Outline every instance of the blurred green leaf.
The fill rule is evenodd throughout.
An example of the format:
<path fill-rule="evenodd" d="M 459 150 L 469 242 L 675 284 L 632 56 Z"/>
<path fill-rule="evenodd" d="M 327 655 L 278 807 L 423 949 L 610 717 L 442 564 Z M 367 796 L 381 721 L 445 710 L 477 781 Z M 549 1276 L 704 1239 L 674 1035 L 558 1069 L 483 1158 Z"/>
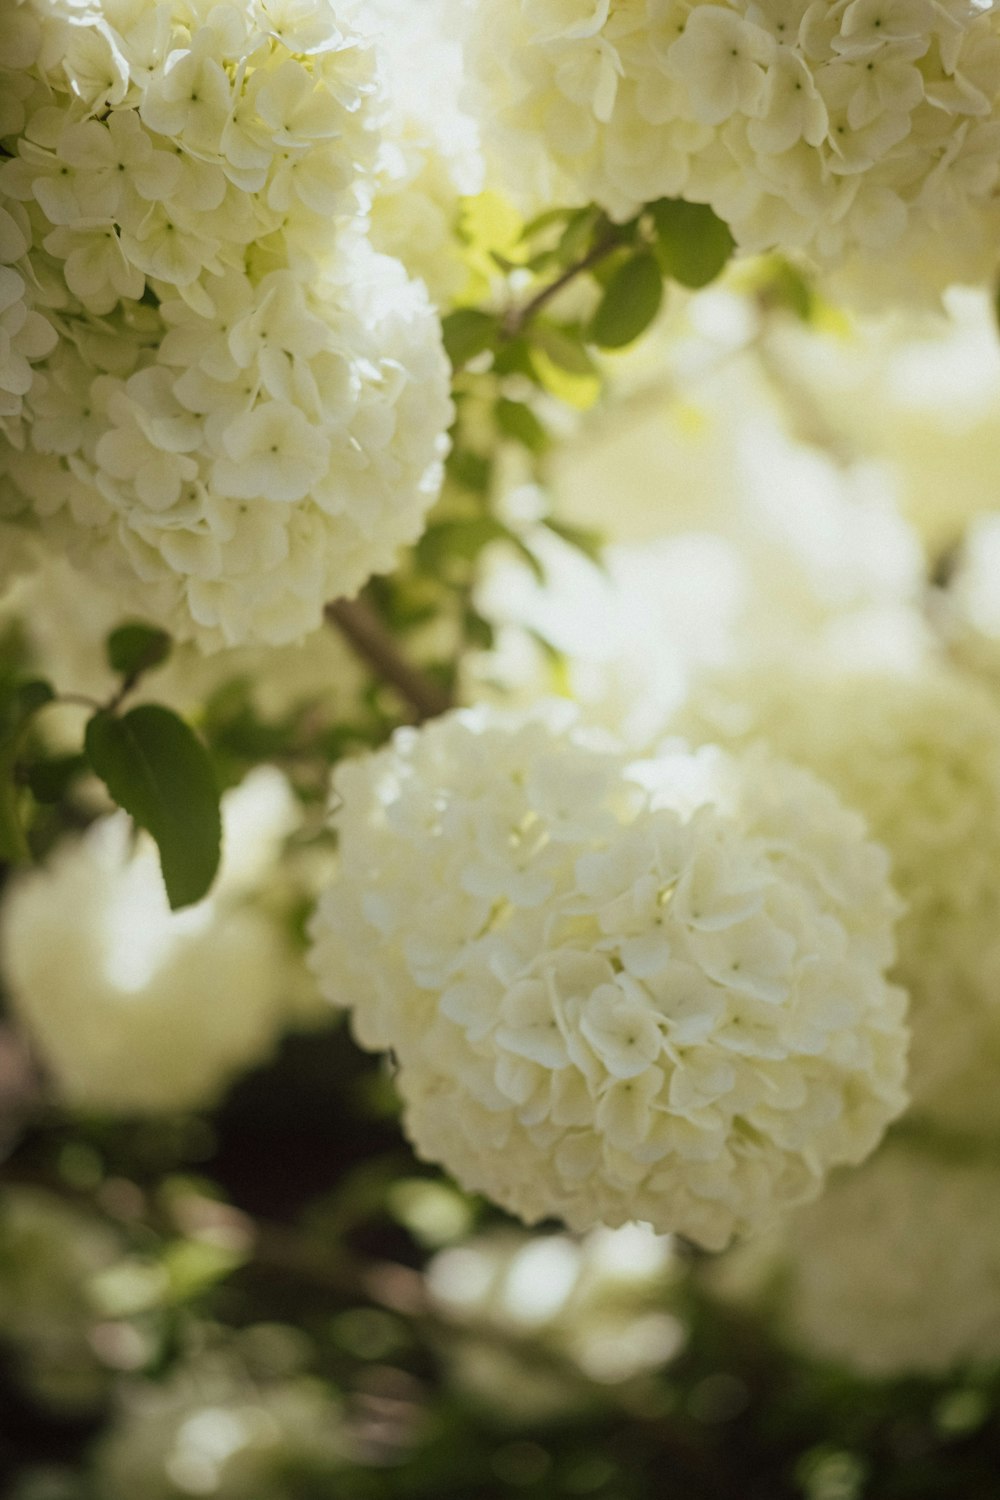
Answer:
<path fill-rule="evenodd" d="M 108 712 L 97 713 L 86 726 L 85 747 L 90 765 L 105 783 L 113 799 L 153 836 L 159 849 L 162 873 L 170 905 L 173 910 L 195 903 L 207 893 L 217 872 L 221 851 L 221 825 L 219 797 L 214 770 L 206 748 L 186 723 L 168 708 L 153 704 L 138 707 L 119 718 Z"/>
<path fill-rule="evenodd" d="M 168 658 L 172 645 L 171 637 L 162 629 L 140 622 L 129 622 L 111 631 L 106 642 L 106 657 L 113 671 L 127 678 L 132 678 L 161 664 Z"/>
<path fill-rule="evenodd" d="M 502 398 L 496 403 L 495 412 L 498 426 L 505 435 L 520 443 L 531 452 L 540 453 L 548 447 L 550 442 L 549 434 L 533 411 L 523 403 Z"/>
<path fill-rule="evenodd" d="M 596 374 L 596 365 L 584 346 L 580 333 L 537 320 L 531 328 L 532 343 L 547 355 L 550 360 L 561 369 L 573 374 L 585 376 Z"/>
<path fill-rule="evenodd" d="M 659 265 L 652 254 L 644 251 L 630 257 L 620 265 L 607 284 L 600 302 L 587 330 L 590 341 L 604 348 L 620 348 L 632 343 L 650 325 L 660 308 L 663 295 L 663 284 Z"/>
<path fill-rule="evenodd" d="M 732 254 L 735 243 L 728 227 L 707 205 L 672 199 L 663 199 L 649 206 L 655 229 L 657 257 L 664 273 L 688 288 L 697 289 L 710 283 L 721 271 Z"/>
<path fill-rule="evenodd" d="M 475 308 L 460 308 L 449 314 L 443 319 L 442 328 L 445 349 L 453 368 L 457 369 L 491 346 L 497 334 L 497 319 L 492 315 Z"/>

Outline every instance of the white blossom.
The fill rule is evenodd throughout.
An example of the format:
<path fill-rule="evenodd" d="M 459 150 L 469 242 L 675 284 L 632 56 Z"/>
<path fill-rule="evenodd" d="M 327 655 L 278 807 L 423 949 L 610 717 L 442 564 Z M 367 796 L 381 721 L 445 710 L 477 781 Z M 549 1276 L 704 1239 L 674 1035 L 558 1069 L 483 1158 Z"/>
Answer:
<path fill-rule="evenodd" d="M 1000 38 L 996 10 L 955 0 L 825 5 L 703 0 L 568 0 L 557 7 L 538 0 L 452 0 L 457 22 L 463 24 L 470 75 L 466 104 L 481 122 L 493 177 L 534 213 L 553 202 L 597 202 L 616 220 L 630 219 L 644 202 L 671 195 L 711 204 L 747 251 L 795 247 L 825 267 L 848 267 L 860 291 L 872 266 L 884 296 L 900 295 L 915 286 L 938 291 L 952 279 L 987 280 L 995 265 L 1000 97 Z M 892 247 L 891 269 L 881 253 Z"/>
<path fill-rule="evenodd" d="M 756 756 L 744 761 L 668 748 L 656 759 L 633 764 L 614 742 L 588 738 L 566 706 L 521 718 L 468 710 L 397 736 L 389 748 L 334 774 L 341 870 L 313 917 L 311 964 L 328 999 L 350 1010 L 362 1046 L 394 1050 L 407 1130 L 419 1152 L 530 1221 L 555 1214 L 577 1229 L 641 1219 L 715 1247 L 818 1191 L 829 1165 L 866 1156 L 904 1100 L 905 998 L 881 978 L 893 955 L 894 898 L 886 885 L 886 856 L 865 840 L 859 820 L 812 778 Z"/>
<path fill-rule="evenodd" d="M 757 741 L 829 781 L 846 804 L 856 809 L 891 856 L 893 883 L 907 906 L 898 929 L 898 962 L 893 976 L 911 993 L 912 1042 L 910 1078 L 914 1109 L 956 1126 L 992 1129 L 1000 1122 L 996 1083 L 1000 1061 L 1000 912 L 995 871 L 1000 854 L 1000 711 L 991 692 L 959 671 L 928 667 L 912 675 L 814 673 L 791 664 L 783 670 L 732 672 L 703 684 L 674 722 L 691 737 L 736 746 Z"/>
<path fill-rule="evenodd" d="M 99 820 L 81 837 L 63 839 L 46 864 L 17 878 L 5 893 L 0 919 L 3 970 L 14 1013 L 29 1035 L 59 1097 L 71 1108 L 124 1113 L 187 1109 L 213 1101 L 237 1072 L 266 1055 L 287 1019 L 286 990 L 297 982 L 287 941 L 276 920 L 255 898 L 270 875 L 283 839 L 295 824 L 291 795 L 281 775 L 265 767 L 225 796 L 223 868 L 209 897 L 180 913 L 168 910 L 154 844 L 143 834 L 133 846 L 128 819 L 121 812 Z"/>
<path fill-rule="evenodd" d="M 867 1377 L 938 1376 L 964 1368 L 994 1364 L 1000 1352 L 1000 1200 L 993 1161 L 957 1158 L 902 1139 L 891 1141 L 859 1169 L 836 1173 L 821 1200 L 796 1213 L 778 1232 L 709 1266 L 709 1283 L 724 1299 L 765 1308 L 771 1326 L 799 1351 L 849 1367 Z"/>
<path fill-rule="evenodd" d="M 353 0 L 309 9 L 244 0 L 234 6 L 190 7 L 178 0 L 149 12 L 125 3 L 24 0 L 25 32 L 18 42 L 36 84 L 0 166 L 0 426 L 10 449 L 9 486 L 19 506 L 40 520 L 48 544 L 118 591 L 123 608 L 138 608 L 204 648 L 295 642 L 317 627 L 328 598 L 353 594 L 417 535 L 439 487 L 450 409 L 439 323 L 422 289 L 409 282 L 397 262 L 373 252 L 365 236 L 386 116 L 385 68 L 374 33 L 389 24 Z"/>

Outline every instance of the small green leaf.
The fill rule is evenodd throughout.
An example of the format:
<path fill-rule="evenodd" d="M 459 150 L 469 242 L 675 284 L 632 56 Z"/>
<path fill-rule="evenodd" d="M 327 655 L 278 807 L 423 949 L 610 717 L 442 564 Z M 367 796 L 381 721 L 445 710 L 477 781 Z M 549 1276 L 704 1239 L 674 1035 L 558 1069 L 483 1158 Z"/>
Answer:
<path fill-rule="evenodd" d="M 544 352 L 553 363 L 563 370 L 573 374 L 584 376 L 596 374 L 596 366 L 583 345 L 579 333 L 536 320 L 531 331 L 532 343 Z"/>
<path fill-rule="evenodd" d="M 83 754 L 68 754 L 41 760 L 26 767 L 24 776 L 31 793 L 39 803 L 52 804 L 59 802 L 74 779 L 88 770 L 88 762 Z"/>
<path fill-rule="evenodd" d="M 22 721 L 55 699 L 55 693 L 50 684 L 42 680 L 30 680 L 18 685 L 15 695 L 17 714 Z"/>
<path fill-rule="evenodd" d="M 620 348 L 631 343 L 649 326 L 660 308 L 663 294 L 662 276 L 656 260 L 649 252 L 640 252 L 621 264 L 609 281 L 587 331 L 590 341 L 604 348 Z"/>
<path fill-rule="evenodd" d="M 543 522 L 546 527 L 569 545 L 581 552 L 600 567 L 604 568 L 604 552 L 605 540 L 600 532 L 547 517 Z"/>
<path fill-rule="evenodd" d="M 503 398 L 496 402 L 495 413 L 498 426 L 503 433 L 521 444 L 531 452 L 540 453 L 548 447 L 550 442 L 549 434 L 533 411 L 523 403 Z"/>
<path fill-rule="evenodd" d="M 129 622 L 111 631 L 106 642 L 106 657 L 112 670 L 128 678 L 133 678 L 163 663 L 169 655 L 172 644 L 170 636 L 164 631 L 141 622 Z"/>
<path fill-rule="evenodd" d="M 708 205 L 670 199 L 663 199 L 649 206 L 657 237 L 657 257 L 664 273 L 688 288 L 695 289 L 705 286 L 717 277 L 735 249 L 735 243 L 728 227 Z"/>
<path fill-rule="evenodd" d="M 16 762 L 20 746 L 20 735 L 11 735 L 0 746 L 0 861 L 8 863 L 24 863 L 31 859 L 31 854 L 22 823 L 20 803 L 21 791 L 15 779 Z"/>
<path fill-rule="evenodd" d="M 447 315 L 443 320 L 442 326 L 445 350 L 454 369 L 458 369 L 477 355 L 491 346 L 497 333 L 497 321 L 493 315 L 474 308 L 460 308 Z"/>
<path fill-rule="evenodd" d="M 137 707 L 119 718 L 103 710 L 88 721 L 84 745 L 90 765 L 105 783 L 113 799 L 152 835 L 158 846 L 164 882 L 172 910 L 198 902 L 209 890 L 218 867 L 221 850 L 221 820 L 216 777 L 206 748 L 186 723 L 166 707 L 150 704 Z"/>

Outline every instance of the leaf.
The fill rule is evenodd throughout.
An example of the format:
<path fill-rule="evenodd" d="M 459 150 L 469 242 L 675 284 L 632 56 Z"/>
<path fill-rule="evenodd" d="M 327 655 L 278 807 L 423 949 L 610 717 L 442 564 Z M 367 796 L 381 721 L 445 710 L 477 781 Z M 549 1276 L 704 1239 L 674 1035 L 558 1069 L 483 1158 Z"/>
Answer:
<path fill-rule="evenodd" d="M 632 256 L 619 266 L 607 284 L 600 302 L 587 330 L 590 341 L 604 348 L 620 348 L 632 343 L 650 324 L 659 310 L 663 294 L 662 273 L 654 256 L 646 251 Z"/>
<path fill-rule="evenodd" d="M 112 631 L 107 638 L 105 648 L 106 658 L 113 671 L 127 678 L 133 678 L 163 663 L 170 654 L 172 643 L 171 638 L 165 631 L 141 622 L 129 622 Z"/>
<path fill-rule="evenodd" d="M 135 708 L 120 718 L 104 710 L 90 719 L 85 733 L 85 750 L 92 769 L 103 779 L 113 799 L 152 835 L 159 848 L 162 873 L 170 906 L 175 910 L 199 901 L 208 892 L 217 870 L 221 852 L 221 824 L 218 789 L 212 763 L 202 742 L 176 714 L 161 705 L 149 704 Z"/>
<path fill-rule="evenodd" d="M 581 341 L 579 333 L 536 320 L 531 330 L 532 341 L 537 348 L 542 350 L 555 365 L 569 373 L 584 376 L 596 374 L 596 366 Z"/>
<path fill-rule="evenodd" d="M 493 315 L 474 308 L 459 308 L 446 316 L 442 322 L 442 327 L 445 350 L 454 369 L 462 367 L 477 355 L 490 347 L 497 333 L 497 320 Z"/>
<path fill-rule="evenodd" d="M 21 724 L 38 710 L 54 700 L 56 695 L 50 684 L 46 681 L 33 679 L 19 685 L 15 694 L 16 710 Z"/>
<path fill-rule="evenodd" d="M 495 413 L 498 426 L 503 433 L 516 441 L 533 453 L 543 452 L 550 444 L 549 435 L 542 423 L 531 409 L 523 403 L 502 398 L 496 402 Z"/>
<path fill-rule="evenodd" d="M 649 206 L 657 237 L 657 258 L 664 273 L 684 286 L 693 289 L 705 286 L 717 277 L 734 251 L 735 242 L 729 228 L 708 205 L 670 199 L 663 199 Z"/>
<path fill-rule="evenodd" d="M 27 785 L 38 803 L 53 804 L 59 802 L 73 781 L 88 770 L 88 763 L 84 755 L 71 753 L 38 761 L 28 766 L 24 773 Z"/>
<path fill-rule="evenodd" d="M 20 790 L 15 779 L 16 764 L 20 746 L 20 734 L 13 734 L 0 743 L 0 861 L 8 863 L 23 863 L 31 859 L 31 855 L 22 823 L 20 811 Z"/>
<path fill-rule="evenodd" d="M 605 540 L 600 532 L 547 517 L 542 524 L 569 545 L 574 547 L 603 569 L 605 565 L 604 554 Z"/>

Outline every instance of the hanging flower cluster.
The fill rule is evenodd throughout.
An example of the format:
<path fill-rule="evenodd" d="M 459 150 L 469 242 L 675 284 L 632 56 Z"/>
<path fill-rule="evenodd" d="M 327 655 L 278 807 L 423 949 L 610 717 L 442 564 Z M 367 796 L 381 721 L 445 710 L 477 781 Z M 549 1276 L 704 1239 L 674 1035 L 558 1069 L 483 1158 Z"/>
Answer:
<path fill-rule="evenodd" d="M 354 592 L 417 534 L 438 486 L 450 406 L 438 323 L 424 293 L 395 262 L 375 254 L 363 235 L 384 112 L 374 43 L 366 29 L 344 21 L 352 7 L 284 0 L 245 0 L 235 6 L 42 3 L 26 0 L 5 17 L 13 58 L 0 80 L 9 95 L 0 138 L 11 159 L 0 170 L 0 266 L 10 344 L 1 345 L 6 482 L 58 545 L 184 637 L 208 647 L 293 640 L 317 625 L 326 598 Z"/>
<path fill-rule="evenodd" d="M 958 0 L 768 0 L 485 0 L 455 0 L 468 14 L 468 54 L 482 121 L 512 188 L 536 202 L 596 200 L 616 219 L 628 219 L 647 201 L 670 195 L 710 203 L 747 250 L 801 248 L 822 263 L 836 264 L 855 251 L 880 253 L 892 245 L 934 254 L 936 237 L 947 228 L 951 273 L 982 274 L 995 265 L 996 188 L 1000 173 L 1000 28 L 994 8 Z"/>
<path fill-rule="evenodd" d="M 408 1130 L 419 1152 L 530 1221 L 556 1214 L 576 1229 L 641 1219 L 714 1248 L 819 1190 L 828 1166 L 865 1157 L 905 1101 L 905 998 L 885 982 L 897 903 L 887 884 L 887 859 L 830 791 L 808 775 L 759 755 L 737 761 L 720 752 L 666 751 L 655 760 L 631 764 L 613 742 L 595 742 L 555 707 L 525 718 L 462 710 L 417 731 L 399 731 L 389 747 L 334 774 L 342 870 L 313 917 L 311 964 L 329 1000 L 351 1009 L 360 1044 L 394 1051 Z"/>

